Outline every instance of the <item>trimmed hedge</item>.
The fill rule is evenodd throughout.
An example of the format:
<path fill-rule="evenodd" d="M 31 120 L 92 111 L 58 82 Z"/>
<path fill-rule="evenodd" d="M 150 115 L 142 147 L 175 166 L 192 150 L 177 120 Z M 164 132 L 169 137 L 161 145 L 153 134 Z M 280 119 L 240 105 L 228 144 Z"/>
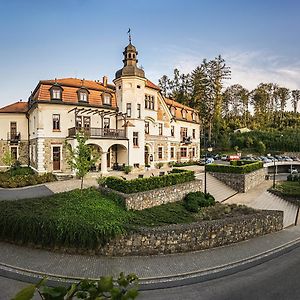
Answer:
<path fill-rule="evenodd" d="M 251 164 L 257 161 L 242 160 L 231 160 L 230 163 L 230 165 L 235 166 L 241 166 Z"/>
<path fill-rule="evenodd" d="M 223 165 L 213 164 L 206 165 L 206 170 L 210 172 L 225 173 L 244 174 L 246 174 L 262 168 L 263 168 L 263 163 L 259 161 L 258 162 L 254 162 L 240 166 L 227 165 Z"/>
<path fill-rule="evenodd" d="M 32 174 L 27 174 L 26 176 L 26 171 L 19 171 L 19 174 L 25 173 L 25 175 L 17 175 L 11 176 L 10 172 L 8 171 L 9 172 L 4 172 L 0 173 L 0 187 L 5 188 L 13 188 L 22 187 L 39 184 L 49 182 L 56 181 L 56 177 L 51 173 L 47 173 L 42 175 Z"/>
<path fill-rule="evenodd" d="M 187 162 L 176 162 L 172 165 L 175 167 L 180 167 L 189 166 L 197 165 L 201 164 L 197 161 L 189 161 Z"/>
<path fill-rule="evenodd" d="M 191 212 L 197 212 L 203 207 L 207 207 L 215 205 L 215 201 L 214 197 L 210 194 L 209 193 L 205 194 L 203 192 L 197 191 L 199 192 L 191 192 L 186 195 L 183 202 L 184 202 L 184 206 L 186 209 L 187 210 Z"/>
<path fill-rule="evenodd" d="M 173 169 L 173 171 L 169 174 L 161 176 L 150 177 L 144 178 L 139 178 L 131 180 L 126 180 L 116 177 L 111 176 L 105 178 L 105 182 L 101 183 L 112 189 L 128 194 L 146 191 L 182 183 L 194 180 L 195 176 L 193 171 L 187 170 Z"/>

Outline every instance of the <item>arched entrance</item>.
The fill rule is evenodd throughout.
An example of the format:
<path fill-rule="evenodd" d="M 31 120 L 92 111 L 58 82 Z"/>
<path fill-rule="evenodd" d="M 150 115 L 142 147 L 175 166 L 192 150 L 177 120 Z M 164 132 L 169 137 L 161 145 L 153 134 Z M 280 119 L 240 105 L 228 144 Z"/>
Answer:
<path fill-rule="evenodd" d="M 145 147 L 144 154 L 145 158 L 144 160 L 145 166 L 150 165 L 150 160 L 149 158 L 150 154 L 150 150 L 148 146 L 146 144 Z"/>
<path fill-rule="evenodd" d="M 128 164 L 128 153 L 127 149 L 124 145 L 118 144 L 113 144 L 108 148 L 107 157 L 107 167 L 113 170 L 119 170 L 124 166 Z"/>
<path fill-rule="evenodd" d="M 91 156 L 95 155 L 99 158 L 97 160 L 91 168 L 90 171 L 95 172 L 97 172 L 101 170 L 101 162 L 102 148 L 98 145 L 89 143 L 88 145 L 90 146 L 91 150 Z"/>

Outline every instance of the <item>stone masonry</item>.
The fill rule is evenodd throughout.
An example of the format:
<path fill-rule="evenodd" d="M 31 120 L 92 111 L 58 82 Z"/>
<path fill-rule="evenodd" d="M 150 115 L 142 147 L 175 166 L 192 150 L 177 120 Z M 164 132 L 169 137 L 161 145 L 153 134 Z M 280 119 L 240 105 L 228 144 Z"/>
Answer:
<path fill-rule="evenodd" d="M 266 172 L 264 168 L 257 170 L 247 174 L 238 174 L 228 173 L 210 172 L 210 174 L 216 178 L 232 188 L 237 191 L 240 192 L 244 193 L 262 183 L 265 179 Z"/>
<path fill-rule="evenodd" d="M 181 224 L 171 225 L 153 228 L 145 228 L 116 238 L 108 243 L 103 247 L 98 247 L 97 254 L 102 255 L 116 256 L 135 255 L 142 255 L 165 254 L 193 251 L 216 247 L 234 243 L 281 230 L 283 225 L 283 211 L 260 211 L 255 214 L 219 220 L 207 221 L 189 224 Z"/>
<path fill-rule="evenodd" d="M 101 190 L 105 192 L 112 192 L 117 194 L 121 196 L 124 200 L 126 204 L 127 209 L 140 210 L 167 203 L 179 201 L 183 199 L 185 195 L 191 192 L 201 191 L 202 187 L 202 180 L 195 180 L 179 184 L 148 191 L 130 194 L 126 194 L 113 190 L 106 188 L 100 187 Z"/>

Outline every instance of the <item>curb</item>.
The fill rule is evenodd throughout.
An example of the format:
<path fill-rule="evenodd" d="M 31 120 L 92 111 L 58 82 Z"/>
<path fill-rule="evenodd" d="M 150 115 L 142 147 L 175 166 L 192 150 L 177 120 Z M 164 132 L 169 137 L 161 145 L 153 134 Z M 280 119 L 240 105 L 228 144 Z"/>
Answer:
<path fill-rule="evenodd" d="M 236 273 L 258 265 L 273 259 L 289 252 L 300 246 L 300 237 L 285 244 L 246 259 L 241 260 L 209 269 L 202 270 L 186 273 L 176 274 L 169 276 L 159 277 L 140 278 L 139 282 L 140 290 L 149 290 L 175 287 L 207 281 Z M 49 286 L 55 286 L 60 285 L 67 286 L 84 278 L 68 276 L 64 276 L 46 273 L 20 268 L 2 263 L 0 263 L 0 276 L 20 281 L 31 283 L 37 283 L 41 278 L 46 277 L 48 278 L 47 282 Z M 95 280 L 98 278 L 91 278 L 90 279 Z"/>

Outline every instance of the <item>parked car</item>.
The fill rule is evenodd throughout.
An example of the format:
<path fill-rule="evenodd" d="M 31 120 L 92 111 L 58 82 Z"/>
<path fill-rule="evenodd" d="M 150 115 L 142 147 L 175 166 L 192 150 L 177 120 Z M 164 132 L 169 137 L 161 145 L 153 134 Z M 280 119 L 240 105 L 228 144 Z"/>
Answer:
<path fill-rule="evenodd" d="M 284 161 L 287 161 L 291 162 L 294 160 L 292 159 L 291 158 L 287 156 L 283 156 Z"/>
<path fill-rule="evenodd" d="M 226 161 L 228 156 L 226 155 L 222 155 L 221 158 L 222 161 Z"/>
<path fill-rule="evenodd" d="M 240 160 L 240 156 L 236 155 L 230 155 L 227 157 L 227 161 L 236 160 Z"/>
<path fill-rule="evenodd" d="M 204 163 L 209 164 L 210 164 L 214 162 L 214 159 L 212 158 L 207 158 L 206 162 Z"/>

